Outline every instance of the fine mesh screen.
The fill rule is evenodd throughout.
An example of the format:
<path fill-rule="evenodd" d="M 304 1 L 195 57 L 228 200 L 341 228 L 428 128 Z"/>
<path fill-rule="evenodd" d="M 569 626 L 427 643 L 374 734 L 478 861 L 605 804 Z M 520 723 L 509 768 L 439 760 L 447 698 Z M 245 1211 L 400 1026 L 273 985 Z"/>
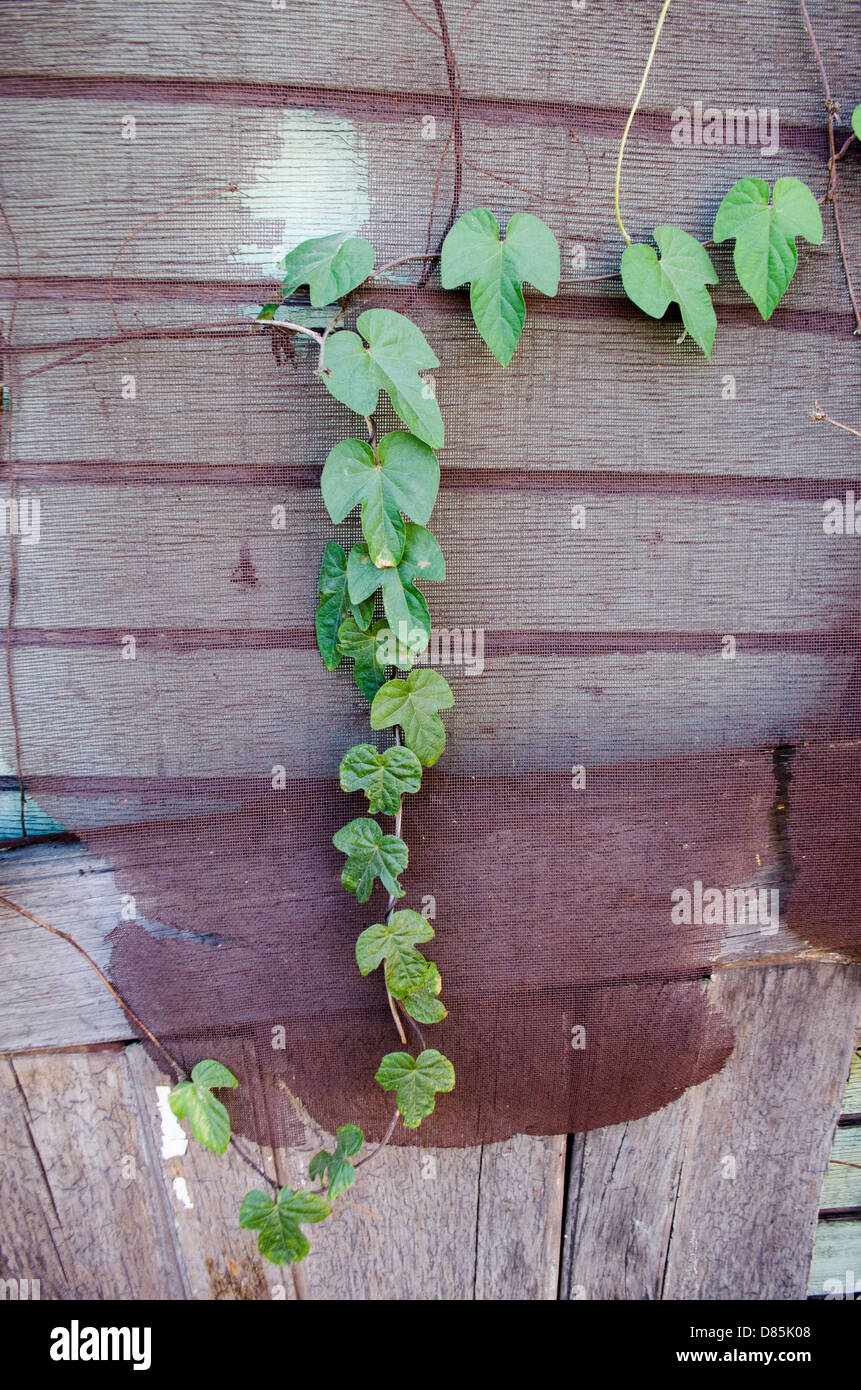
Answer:
<path fill-rule="evenodd" d="M 187 1065 L 211 1054 L 234 1068 L 243 1084 L 231 1101 L 238 1130 L 276 1144 L 301 1137 L 298 1099 L 326 1128 L 353 1119 L 378 1138 L 392 1105 L 371 1079 L 382 1054 L 398 1046 L 380 978 L 360 978 L 352 956 L 356 934 L 386 912 L 382 889 L 363 907 L 343 891 L 332 833 L 366 806 L 338 789 L 338 762 L 351 744 L 376 740 L 349 666 L 327 673 L 313 641 L 316 581 L 325 540 L 356 541 L 358 522 L 332 528 L 319 497 L 319 470 L 331 446 L 362 428 L 315 380 L 313 352 L 251 327 L 249 313 L 273 296 L 272 249 L 344 226 L 370 238 L 382 261 L 436 247 L 453 214 L 478 205 L 544 217 L 561 241 L 564 283 L 555 301 L 529 293 L 527 325 L 513 364 L 503 372 L 475 333 L 464 293 L 445 293 L 418 260 L 354 296 L 349 311 L 382 306 L 410 314 L 441 359 L 434 381 L 446 429 L 441 491 L 431 524 L 446 556 L 446 583 L 428 586 L 436 661 L 455 693 L 445 755 L 404 809 L 406 905 L 432 914 L 449 1018 L 424 1032 L 454 1063 L 459 1081 L 412 1142 L 449 1145 L 602 1126 L 655 1110 L 724 1063 L 732 1030 L 708 1009 L 704 983 L 714 961 L 764 952 L 773 927 L 817 946 L 858 952 L 857 796 L 859 735 L 857 538 L 823 531 L 823 503 L 855 487 L 857 439 L 810 414 L 814 404 L 858 430 L 857 338 L 830 209 L 822 248 L 805 246 L 787 298 L 766 326 L 736 286 L 730 246 L 716 248 L 718 341 L 710 364 L 668 319 L 646 320 L 621 293 L 612 188 L 618 139 L 643 68 L 657 6 L 620 20 L 617 6 L 507 5 L 446 4 L 448 45 L 400 5 L 345 6 L 324 25 L 316 6 L 292 5 L 297 44 L 240 4 L 149 6 L 150 26 L 121 6 L 45 7 L 38 42 L 10 28 L 3 196 L 5 362 L 20 374 L 3 444 L 15 497 L 41 500 L 40 540 L 9 535 L 17 573 L 2 728 L 10 841 L 21 833 L 18 773 L 26 786 L 25 832 L 74 831 L 104 860 L 134 912 L 113 931 L 110 977 L 131 1006 Z M 673 221 L 707 242 L 720 197 L 737 178 L 797 176 L 823 192 L 827 146 L 819 76 L 795 5 L 688 4 L 671 13 L 625 159 L 624 217 L 635 238 Z M 777 893 L 780 918 L 735 934 L 716 912 L 674 921 L 673 893 L 696 886 Z M 772 117 L 742 144 L 673 143 L 676 107 L 760 108 Z M 861 92 L 856 6 L 812 6 L 835 91 Z M 839 201 L 847 255 L 861 266 L 858 149 L 840 166 Z M 381 400 L 380 430 L 399 423 Z M 437 5 L 420 12 L 438 30 Z"/>

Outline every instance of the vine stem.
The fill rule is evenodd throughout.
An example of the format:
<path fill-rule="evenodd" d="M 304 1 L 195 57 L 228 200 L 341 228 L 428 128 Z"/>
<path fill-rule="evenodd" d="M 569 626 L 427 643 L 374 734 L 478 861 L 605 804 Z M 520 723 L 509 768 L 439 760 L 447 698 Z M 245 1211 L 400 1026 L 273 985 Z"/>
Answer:
<path fill-rule="evenodd" d="M 391 1013 L 402 1045 L 407 1046 L 407 1040 L 403 1025 L 393 997 L 386 982 L 386 992 Z M 401 797 L 395 819 L 393 833 L 397 838 L 401 838 L 401 833 L 403 810 L 403 797 Z M 397 899 L 392 893 L 388 900 L 386 915 L 386 924 L 388 925 L 397 903 Z M 402 739 L 400 726 L 395 725 L 395 746 L 402 747 Z"/>
<path fill-rule="evenodd" d="M 85 960 L 98 977 L 106 989 L 133 1022 L 168 1061 L 180 1079 L 185 1075 L 184 1069 L 178 1061 L 146 1026 L 111 984 L 97 964 L 82 946 L 69 934 L 45 922 L 6 897 L 0 895 L 0 905 L 5 906 L 71 945 Z"/>
<path fill-rule="evenodd" d="M 615 215 L 620 230 L 627 244 L 631 245 L 631 240 L 622 221 L 620 211 L 620 188 L 621 174 L 624 151 L 630 129 L 644 91 L 657 48 L 659 39 L 671 0 L 664 0 L 639 88 L 625 126 L 620 145 L 617 162 L 615 181 Z"/>
<path fill-rule="evenodd" d="M 810 412 L 810 418 L 815 421 L 823 421 L 856 437 L 861 438 L 861 432 L 828 416 L 821 408 L 817 402 L 813 411 Z"/>
<path fill-rule="evenodd" d="M 828 171 L 828 181 L 824 201 L 830 202 L 833 210 L 839 249 L 850 298 L 856 322 L 855 335 L 861 334 L 861 314 L 852 279 L 845 245 L 837 200 L 837 181 L 836 162 L 844 153 L 850 142 L 846 142 L 838 155 L 835 148 L 834 118 L 839 111 L 839 104 L 833 97 L 828 76 L 805 0 L 799 0 L 805 27 L 809 37 L 821 78 L 825 99 L 829 148 Z"/>

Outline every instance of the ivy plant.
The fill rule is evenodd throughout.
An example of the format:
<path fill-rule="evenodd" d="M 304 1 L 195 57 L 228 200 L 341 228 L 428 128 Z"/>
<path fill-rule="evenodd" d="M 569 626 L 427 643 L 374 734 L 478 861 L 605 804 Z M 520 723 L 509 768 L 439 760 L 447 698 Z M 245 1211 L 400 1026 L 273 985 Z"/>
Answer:
<path fill-rule="evenodd" d="M 369 741 L 347 749 L 340 760 L 339 783 L 345 794 L 365 793 L 368 814 L 353 818 L 333 835 L 333 846 L 343 854 L 341 885 L 364 904 L 380 884 L 389 896 L 384 916 L 360 932 L 353 948 L 359 973 L 367 977 L 381 968 L 385 994 L 402 1043 L 406 1043 L 405 1022 L 415 1033 L 420 1050 L 385 1054 L 374 1077 L 383 1090 L 394 1093 L 397 1108 L 384 1143 L 398 1122 L 413 1130 L 434 1110 L 437 1095 L 454 1089 L 456 1069 L 443 1052 L 426 1046 L 420 1028 L 445 1020 L 441 971 L 417 948 L 435 937 L 434 928 L 421 912 L 395 904 L 407 894 L 399 879 L 409 866 L 409 849 L 401 834 L 404 797 L 420 793 L 424 769 L 435 764 L 445 750 L 446 732 L 440 714 L 455 704 L 450 684 L 434 670 L 411 668 L 431 639 L 431 619 L 427 599 L 417 584 L 445 581 L 445 562 L 439 542 L 428 527 L 441 481 L 436 450 L 444 445 L 444 426 L 434 391 L 422 374 L 441 365 L 419 327 L 404 315 L 384 308 L 359 312 L 354 329 L 338 327 L 347 309 L 331 307 L 373 275 L 374 249 L 362 238 L 340 235 L 306 239 L 282 262 L 284 297 L 306 286 L 312 307 L 326 310 L 323 333 L 302 322 L 301 306 L 265 305 L 259 321 L 313 340 L 317 354 L 315 372 L 333 397 L 364 420 L 368 438 L 347 438 L 331 447 L 321 473 L 321 493 L 331 521 L 338 526 L 357 510 L 363 539 L 347 552 L 336 540 L 324 545 L 314 627 L 325 667 L 335 672 L 344 658 L 352 660 L 355 682 L 369 703 L 370 728 L 380 735 L 393 730 L 394 742 L 383 748 Z M 549 296 L 558 292 L 560 257 L 555 236 L 537 216 L 518 214 L 509 219 L 504 238 L 491 211 L 478 207 L 455 220 L 441 248 L 441 281 L 447 289 L 470 284 L 470 307 L 480 336 L 503 366 L 511 360 L 525 324 L 524 282 Z M 310 1246 L 302 1227 L 327 1219 L 333 1202 L 354 1184 L 358 1167 L 376 1152 L 361 1156 L 366 1136 L 356 1124 L 339 1125 L 334 1148 L 315 1153 L 308 1168 L 315 1190 L 280 1188 L 259 1169 L 274 1191 L 249 1191 L 240 1207 L 240 1226 L 257 1233 L 260 1254 L 281 1265 L 303 1260 Z M 211 1090 L 237 1082 L 218 1062 L 205 1061 L 170 1094 L 175 1114 L 189 1119 L 195 1138 L 222 1153 L 231 1141 L 229 1114 Z M 405 426 L 379 437 L 373 416 L 383 392 Z M 377 815 L 394 818 L 394 833 L 382 829 Z"/>

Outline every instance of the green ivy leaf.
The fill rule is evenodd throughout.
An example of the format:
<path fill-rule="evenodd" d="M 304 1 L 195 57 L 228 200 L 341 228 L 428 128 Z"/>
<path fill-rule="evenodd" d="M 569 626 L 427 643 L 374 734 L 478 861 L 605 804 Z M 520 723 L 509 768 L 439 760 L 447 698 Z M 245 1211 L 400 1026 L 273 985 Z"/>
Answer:
<path fill-rule="evenodd" d="M 190 1081 L 181 1082 L 170 1091 L 169 1098 L 171 1109 L 178 1119 L 188 1118 L 195 1139 L 215 1153 L 222 1154 L 226 1151 L 231 1135 L 230 1119 L 226 1108 L 212 1093 L 212 1088 L 236 1087 L 239 1081 L 224 1065 L 210 1058 L 197 1063 L 192 1070 Z"/>
<path fill-rule="evenodd" d="M 258 1250 L 267 1259 L 278 1265 L 286 1265 L 303 1260 L 310 1251 L 309 1242 L 300 1229 L 300 1225 L 318 1223 L 330 1215 L 330 1204 L 320 1195 L 283 1187 L 279 1191 L 275 1202 L 268 1194 L 258 1190 L 251 1191 L 243 1198 L 238 1221 L 243 1228 L 258 1231 Z"/>
<path fill-rule="evenodd" d="M 365 239 L 350 237 L 347 232 L 305 240 L 287 254 L 280 265 L 284 273 L 283 290 L 286 297 L 299 286 L 307 283 L 312 306 L 322 307 L 343 296 L 360 284 L 369 276 L 374 266 L 375 256 L 374 248 Z"/>
<path fill-rule="evenodd" d="M 400 805 L 402 795 L 416 793 L 420 787 L 423 767 L 411 749 L 396 746 L 390 747 L 381 752 L 371 744 L 362 744 L 349 749 L 340 763 L 340 785 L 344 792 L 365 791 L 369 801 L 368 810 L 371 815 L 383 813 L 395 816 Z"/>
<path fill-rule="evenodd" d="M 422 440 L 404 431 L 394 431 L 382 437 L 378 445 L 378 463 L 368 443 L 355 439 L 341 441 L 328 455 L 321 475 L 321 488 L 324 502 L 333 522 L 340 523 L 356 505 L 361 504 L 361 525 L 372 561 L 377 566 L 395 566 L 402 560 L 405 538 L 405 525 L 401 512 L 424 525 L 429 520 L 437 495 L 440 478 L 439 464 L 434 453 Z"/>
<path fill-rule="evenodd" d="M 333 396 L 358 414 L 367 415 L 376 410 L 380 388 L 387 391 L 396 412 L 412 432 L 434 449 L 444 444 L 444 427 L 437 402 L 418 373 L 440 365 L 420 329 L 404 316 L 391 310 L 373 309 L 360 314 L 355 325 L 367 342 L 366 348 L 357 333 L 346 331 L 335 332 L 326 344 L 324 382 Z"/>
<path fill-rule="evenodd" d="M 320 601 L 316 610 L 315 621 L 317 643 L 327 669 L 334 670 L 340 662 L 339 633 L 345 614 L 352 611 L 354 621 L 360 630 L 367 629 L 373 614 L 374 600 L 350 604 L 347 591 L 347 559 L 343 548 L 335 542 L 328 542 L 324 551 L 318 593 Z"/>
<path fill-rule="evenodd" d="M 380 568 L 374 565 L 367 545 L 354 545 L 347 562 L 348 590 L 352 602 L 362 603 L 380 587 L 387 620 L 399 643 L 409 652 L 416 654 L 428 647 L 431 631 L 430 615 L 425 597 L 414 585 L 414 579 L 441 581 L 445 578 L 445 563 L 438 543 L 429 530 L 413 523 L 406 523 L 403 557 L 397 567 Z"/>
<path fill-rule="evenodd" d="M 706 284 L 718 284 L 718 277 L 704 247 L 685 231 L 672 225 L 654 228 L 653 235 L 661 254 L 660 261 L 653 247 L 642 243 L 628 245 L 623 254 L 621 264 L 622 281 L 626 294 L 636 305 L 653 318 L 661 318 L 673 300 L 679 304 L 685 329 L 710 359 L 717 326 L 716 316 Z"/>
<path fill-rule="evenodd" d="M 851 118 L 852 129 L 856 137 L 861 141 L 861 103 L 853 111 Z"/>
<path fill-rule="evenodd" d="M 402 839 L 390 834 L 384 834 L 378 823 L 370 818 L 356 818 L 333 835 L 334 846 L 348 856 L 342 871 L 342 884 L 349 892 L 354 893 L 360 902 L 368 902 L 376 877 L 380 878 L 384 886 L 393 897 L 405 895 L 396 876 L 408 866 L 408 848 Z"/>
<path fill-rule="evenodd" d="M 769 184 L 757 178 L 746 178 L 737 182 L 723 198 L 715 219 L 713 236 L 716 244 L 735 237 L 734 264 L 739 283 L 753 301 L 764 320 L 768 320 L 788 287 L 797 266 L 796 236 L 802 236 L 812 244 L 821 244 L 823 237 L 822 217 L 814 195 L 802 181 L 786 176 L 775 183 L 771 202 Z"/>
<path fill-rule="evenodd" d="M 430 962 L 428 973 L 418 988 L 402 998 L 401 1002 L 409 1014 L 419 1023 L 430 1024 L 442 1021 L 447 1015 L 447 1010 L 438 997 L 442 983 L 439 969 L 434 962 Z"/>
<path fill-rule="evenodd" d="M 377 923 L 364 930 L 356 941 L 356 960 L 361 974 L 368 975 L 385 960 L 385 976 L 388 989 L 395 998 L 402 998 L 418 989 L 429 973 L 429 964 L 416 947 L 416 943 L 430 940 L 434 935 L 434 929 L 422 915 L 410 909 L 402 909 L 392 913 L 387 923 Z"/>
<path fill-rule="evenodd" d="M 348 1160 L 359 1152 L 364 1142 L 363 1130 L 353 1124 L 338 1126 L 334 1152 L 323 1150 L 316 1153 L 312 1158 L 309 1165 L 309 1176 L 313 1181 L 318 1178 L 325 1179 L 328 1201 L 333 1201 L 354 1183 L 356 1176 L 355 1166 Z"/>
<path fill-rule="evenodd" d="M 455 1084 L 455 1073 L 451 1062 L 435 1049 L 426 1049 L 415 1059 L 407 1053 L 391 1053 L 384 1056 L 375 1078 L 385 1090 L 396 1090 L 398 1107 L 403 1117 L 405 1128 L 417 1128 L 423 1119 L 434 1111 L 436 1092 L 450 1092 Z"/>
<path fill-rule="evenodd" d="M 406 679 L 396 678 L 387 682 L 376 695 L 372 704 L 370 716 L 371 729 L 377 730 L 399 724 L 403 729 L 406 745 L 414 751 L 424 766 L 432 766 L 438 759 L 445 748 L 445 728 L 436 711 L 449 708 L 454 704 L 454 697 L 446 680 L 436 672 L 428 670 L 411 671 Z"/>
<path fill-rule="evenodd" d="M 441 284 L 449 290 L 470 281 L 470 306 L 475 323 L 484 341 L 502 365 L 506 366 L 514 354 L 525 320 L 525 303 L 521 285 L 526 281 L 551 298 L 557 293 L 560 270 L 559 246 L 553 233 L 538 217 L 518 213 L 509 220 L 504 241 L 500 242 L 500 228 L 493 214 L 484 208 L 477 208 L 461 216 L 450 229 L 443 244 L 441 256 Z"/>

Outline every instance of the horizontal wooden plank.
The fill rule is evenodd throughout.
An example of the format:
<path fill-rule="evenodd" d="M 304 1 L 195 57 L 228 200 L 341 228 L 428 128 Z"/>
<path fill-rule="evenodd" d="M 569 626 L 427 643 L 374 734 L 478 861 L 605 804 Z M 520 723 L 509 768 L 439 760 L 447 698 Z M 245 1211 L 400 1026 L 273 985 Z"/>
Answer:
<path fill-rule="evenodd" d="M 840 627 L 852 609 L 857 581 L 857 558 L 853 539 L 824 535 L 820 500 L 608 496 L 582 489 L 546 494 L 448 490 L 444 480 L 432 523 L 447 560 L 446 584 L 426 586 L 435 626 L 445 629 L 600 632 L 826 632 Z M 348 547 L 359 534 L 356 525 L 332 532 L 317 488 L 178 486 L 118 484 L 69 485 L 51 481 L 19 488 L 20 498 L 39 496 L 39 544 L 19 543 L 16 624 L 19 628 L 114 628 L 122 632 L 179 629 L 313 628 L 317 577 L 324 538 L 335 535 Z M 512 612 L 510 578 L 513 563 L 518 571 L 516 613 Z M 0 549 L 0 578 L 8 567 L 7 553 Z"/>
<path fill-rule="evenodd" d="M 447 223 L 450 205 L 451 151 L 440 183 L 447 129 L 441 121 L 435 139 L 424 139 L 420 113 L 381 120 L 314 109 L 261 110 L 245 107 L 157 103 L 136 111 L 135 140 L 123 139 L 124 110 L 115 101 L 3 99 L 4 202 L 17 240 L 18 257 L 7 233 L 0 237 L 0 275 L 55 276 L 145 281 L 277 282 L 276 257 L 305 238 L 340 230 L 360 231 L 376 246 L 379 264 L 426 248 L 430 220 L 432 251 Z M 461 209 L 486 204 L 504 221 L 516 210 L 536 213 L 549 223 L 561 243 L 564 285 L 617 271 L 623 246 L 614 216 L 614 136 L 553 125 L 539 127 L 464 121 Z M 694 235 L 709 242 L 718 205 L 727 188 L 741 177 L 799 176 L 817 190 L 824 180 L 823 150 L 787 149 L 766 160 L 754 146 L 727 146 L 716 161 L 714 149 L 674 147 L 665 131 L 663 139 L 632 140 L 626 158 L 622 200 L 629 234 L 647 239 L 655 225 L 680 222 Z M 831 216 L 826 218 L 827 238 L 819 249 L 805 244 L 784 308 L 851 312 Z M 844 233 L 850 255 L 861 245 L 861 198 L 848 180 L 840 188 Z M 721 282 L 715 293 L 718 302 L 745 304 L 732 268 L 730 246 L 714 251 Z M 63 227 L 62 259 L 58 263 L 56 230 Z M 588 292 L 604 293 L 614 287 L 586 284 Z M 400 276 L 418 274 L 407 265 Z"/>
<path fill-rule="evenodd" d="M 155 24 L 151 15 L 108 0 L 76 12 L 73 23 L 46 0 L 24 0 L 2 17 L 8 71 L 20 74 L 129 76 L 180 80 L 192 74 L 213 82 L 248 82 L 264 90 L 280 85 L 448 93 L 446 70 L 439 38 L 399 4 L 363 4 L 348 0 L 324 19 L 313 0 L 292 0 L 284 7 L 259 6 L 251 18 L 242 0 L 222 0 L 202 12 L 191 0 L 178 0 Z M 522 7 L 507 0 L 474 6 L 470 0 L 446 0 L 445 13 L 465 92 L 495 99 L 551 100 L 628 108 L 640 76 L 657 15 L 652 7 L 638 7 L 619 27 L 600 6 L 561 6 L 553 0 L 532 0 L 526 25 Z M 669 111 L 685 98 L 780 107 L 790 118 L 816 122 L 821 116 L 820 88 L 807 39 L 793 0 L 777 0 L 764 11 L 754 11 L 742 0 L 725 0 L 718 11 L 708 0 L 690 0 L 684 7 L 671 7 L 647 94 L 653 108 Z M 857 76 L 857 25 L 850 7 L 833 9 L 811 2 L 825 58 L 836 79 Z M 414 6 L 431 29 L 439 27 L 434 5 Z"/>
<path fill-rule="evenodd" d="M 810 1273 L 809 1296 L 856 1301 L 861 1287 L 859 1276 L 861 1269 L 861 1221 L 822 1221 L 817 1228 L 813 1260 Z"/>
<path fill-rule="evenodd" d="M 815 479 L 852 477 L 857 459 L 849 435 L 809 418 L 816 399 L 845 423 L 861 428 L 855 342 L 806 331 L 746 323 L 722 324 L 711 366 L 688 341 L 677 347 L 678 324 L 648 320 L 632 307 L 615 321 L 531 313 L 517 355 L 504 376 L 470 329 L 467 313 L 433 307 L 414 314 L 441 360 L 435 384 L 448 435 L 440 463 L 473 469 L 570 470 Z M 125 341 L 32 377 L 16 393 L 14 448 L 16 465 L 71 462 L 203 464 L 240 469 L 321 466 L 333 443 L 356 432 L 356 417 L 335 403 L 310 373 L 314 363 L 300 344 L 298 371 L 276 364 L 268 341 L 242 330 L 238 340 Z M 21 301 L 16 313 L 16 342 L 61 343 L 57 353 L 20 354 L 22 370 L 35 371 L 96 337 L 110 338 L 117 328 L 106 302 Z M 119 305 L 123 325 L 135 329 L 132 313 L 142 313 L 142 323 L 185 326 L 214 320 L 212 305 L 188 303 L 177 308 L 154 300 L 142 306 Z M 381 429 L 397 424 L 387 405 L 377 413 Z M 723 399 L 724 377 L 734 377 L 736 400 Z M 136 399 L 122 397 L 126 377 L 134 377 Z M 238 323 L 238 304 L 220 309 Z M 523 404 L 541 401 L 540 416 Z"/>
<path fill-rule="evenodd" d="M 849 1077 L 847 1084 L 842 1107 L 843 1113 L 847 1115 L 861 1115 L 861 1048 L 858 1048 L 853 1056 Z"/>
<path fill-rule="evenodd" d="M 345 749 L 368 738 L 367 705 L 347 670 L 327 673 L 315 651 L 237 649 L 168 651 L 140 640 L 135 661 L 121 659 L 121 647 L 19 647 L 13 664 L 24 775 L 44 812 L 62 819 L 51 803 L 46 777 L 183 778 L 258 777 L 263 791 L 276 766 L 286 766 L 289 777 L 334 776 Z M 593 656 L 517 655 L 488 658 L 482 675 L 469 677 L 464 668 L 439 663 L 455 694 L 455 706 L 447 717 L 446 771 L 496 776 L 528 768 L 545 771 L 679 754 L 798 742 L 817 733 L 851 732 L 841 711 L 855 659 L 838 645 L 831 655 L 807 652 L 738 650 L 735 660 L 723 660 L 718 634 L 711 653 L 668 651 Z M 0 700 L 0 739 L 4 748 L 15 747 L 7 697 Z"/>
<path fill-rule="evenodd" d="M 861 1213 L 861 1126 L 838 1128 L 835 1135 L 828 1169 L 825 1175 L 820 1196 L 820 1211 L 858 1207 Z"/>

